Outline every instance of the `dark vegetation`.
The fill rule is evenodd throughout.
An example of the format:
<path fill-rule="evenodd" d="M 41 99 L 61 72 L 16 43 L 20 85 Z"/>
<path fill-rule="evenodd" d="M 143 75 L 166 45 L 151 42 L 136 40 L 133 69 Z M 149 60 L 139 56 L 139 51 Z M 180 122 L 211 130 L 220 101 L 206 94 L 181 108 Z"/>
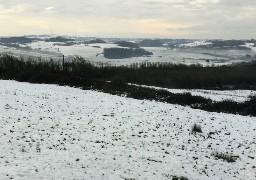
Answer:
<path fill-rule="evenodd" d="M 199 125 L 195 123 L 196 124 L 193 124 L 192 128 L 192 132 L 195 133 L 202 133 L 202 130 L 201 125 Z"/>
<path fill-rule="evenodd" d="M 60 36 L 56 36 L 58 37 L 53 37 L 45 40 L 45 42 L 64 42 L 71 41 L 75 41 L 75 39 L 68 38 Z"/>
<path fill-rule="evenodd" d="M 229 154 L 220 152 L 217 152 L 213 153 L 213 156 L 218 159 L 221 159 L 228 162 L 229 163 L 235 162 L 236 161 L 238 157 L 237 156 L 233 156 Z"/>
<path fill-rule="evenodd" d="M 11 44 L 0 43 L 1 45 L 11 48 L 15 48 L 27 50 L 32 50 L 32 48 L 28 46 L 24 47 L 19 44 L 9 43 Z"/>
<path fill-rule="evenodd" d="M 184 44 L 188 43 L 193 42 L 193 40 L 183 39 L 145 39 L 143 40 L 142 40 L 137 44 L 141 47 L 164 47 L 175 48 L 179 47 L 180 44 Z"/>
<path fill-rule="evenodd" d="M 172 180 L 187 180 L 189 179 L 183 176 L 174 176 L 173 175 Z"/>
<path fill-rule="evenodd" d="M 169 179 L 174 180 L 187 180 L 189 179 L 183 176 L 178 176 L 169 174 L 165 174 L 163 175 Z"/>
<path fill-rule="evenodd" d="M 211 48 L 220 49 L 228 49 L 233 50 L 231 49 L 244 50 L 252 50 L 249 48 L 242 45 L 246 45 L 245 41 L 241 40 L 212 40 L 207 42 L 211 42 L 212 44 L 200 46 L 197 47 L 204 48 L 208 48 L 213 49 Z"/>
<path fill-rule="evenodd" d="M 21 44 L 25 44 L 30 43 L 34 40 L 32 38 L 22 37 L 7 37 L 3 38 L 0 38 L 0 45 L 6 46 L 7 47 L 17 48 L 28 49 L 32 49 L 28 47 L 23 47 L 19 45 Z"/>
<path fill-rule="evenodd" d="M 112 67 L 108 69 L 109 71 L 105 77 L 109 76 L 110 78 L 115 77 L 120 77 L 125 82 L 161 87 L 172 88 L 197 89 L 217 89 L 221 90 L 228 89 L 256 89 L 256 62 L 248 63 L 243 63 L 232 65 L 223 66 L 217 67 L 203 67 L 200 65 L 191 65 L 189 66 L 181 64 L 163 63 L 154 63 L 146 62 L 148 63 L 134 64 L 130 65 L 130 67 Z"/>
<path fill-rule="evenodd" d="M 99 39 L 94 39 L 96 40 L 93 40 L 85 42 L 85 44 L 89 44 L 100 43 L 107 43 L 103 40 Z"/>
<path fill-rule="evenodd" d="M 139 48 L 139 45 L 136 43 L 129 42 L 125 41 L 119 41 L 114 44 L 117 44 L 119 46 L 124 47 L 135 48 Z"/>
<path fill-rule="evenodd" d="M 149 56 L 153 55 L 153 53 L 145 50 L 141 48 L 135 48 L 137 49 L 129 48 L 105 48 L 103 53 L 105 58 L 112 59 L 121 59 L 134 57 Z"/>
<path fill-rule="evenodd" d="M 256 99 L 254 96 L 247 101 L 241 103 L 230 101 L 217 102 L 198 96 L 193 96 L 189 93 L 181 94 L 175 94 L 163 89 L 157 89 L 135 85 L 130 85 L 126 82 L 144 84 L 159 86 L 165 86 L 177 88 L 214 88 L 218 87 L 239 88 L 255 88 L 256 82 L 256 63 L 248 63 L 236 65 L 219 67 L 210 67 L 192 66 L 168 64 L 135 64 L 129 67 L 116 67 L 104 65 L 99 66 L 95 66 L 81 58 L 78 57 L 71 62 L 67 62 L 63 67 L 61 63 L 50 61 L 45 61 L 39 58 L 35 60 L 31 59 L 20 59 L 7 55 L 0 55 L 0 79 L 14 79 L 18 81 L 37 83 L 41 83 L 67 85 L 84 89 L 93 89 L 112 94 L 121 95 L 125 95 L 129 98 L 154 100 L 168 103 L 181 105 L 213 112 L 221 112 L 245 115 L 249 115 L 256 116 Z"/>
<path fill-rule="evenodd" d="M 3 38 L 0 38 L 0 43 L 7 44 L 17 44 L 15 43 L 20 44 L 25 44 L 30 43 L 34 40 L 32 38 L 22 37 L 7 37 Z"/>
<path fill-rule="evenodd" d="M 245 40 L 209 40 L 211 41 L 206 41 L 211 43 L 213 44 L 205 45 L 201 45 L 197 46 L 197 48 L 212 49 L 212 48 L 219 49 L 230 49 L 245 50 L 249 50 L 251 49 L 242 45 L 246 45 L 246 42 L 256 43 L 255 40 L 243 41 Z M 171 48 L 186 48 L 184 47 L 179 47 L 180 44 L 185 44 L 193 41 L 188 40 L 184 39 L 145 39 L 141 41 L 140 40 L 139 46 L 142 47 L 161 47 L 165 46 Z"/>
<path fill-rule="evenodd" d="M 246 41 L 248 43 L 256 43 L 256 40 L 255 39 L 251 39 Z"/>
<path fill-rule="evenodd" d="M 216 40 L 212 41 L 209 41 L 213 44 L 210 46 L 215 47 L 223 47 L 227 46 L 232 47 L 238 46 L 245 45 L 245 42 L 241 40 Z"/>
<path fill-rule="evenodd" d="M 141 41 L 140 40 L 139 46 L 142 47 L 163 47 L 163 41 L 159 39 L 145 39 Z"/>
<path fill-rule="evenodd" d="M 53 45 L 64 46 L 70 46 L 80 44 L 77 42 L 73 41 L 70 41 L 66 42 L 56 43 Z"/>

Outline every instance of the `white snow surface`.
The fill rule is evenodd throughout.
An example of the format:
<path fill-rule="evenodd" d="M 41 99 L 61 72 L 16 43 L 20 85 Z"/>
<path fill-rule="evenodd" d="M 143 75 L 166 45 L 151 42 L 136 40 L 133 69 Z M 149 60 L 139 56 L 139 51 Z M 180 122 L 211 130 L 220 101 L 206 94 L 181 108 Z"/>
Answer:
<path fill-rule="evenodd" d="M 256 44 L 252 43 L 245 43 L 247 44 L 243 46 L 250 48 L 255 52 L 256 52 L 256 47 L 254 45 Z"/>
<path fill-rule="evenodd" d="M 180 47 L 191 47 L 204 46 L 212 44 L 213 43 L 205 41 L 201 40 L 203 41 L 196 40 L 196 41 L 189 43 L 185 44 L 181 44 Z"/>
<path fill-rule="evenodd" d="M 180 106 L 152 101 L 131 99 L 93 91 L 87 91 L 79 89 L 54 85 L 42 85 L 0 80 L 0 179 L 84 179 L 171 179 L 169 175 L 185 176 L 190 179 L 226 179 L 256 179 L 256 173 L 256 118 L 244 116 L 220 113 L 211 113 Z M 235 163 L 228 163 L 211 155 L 215 152 L 228 153 L 235 156 L 239 156 Z M 203 134 L 191 134 L 191 126 L 195 123 L 202 125 Z M 210 132 L 214 133 L 209 136 Z"/>

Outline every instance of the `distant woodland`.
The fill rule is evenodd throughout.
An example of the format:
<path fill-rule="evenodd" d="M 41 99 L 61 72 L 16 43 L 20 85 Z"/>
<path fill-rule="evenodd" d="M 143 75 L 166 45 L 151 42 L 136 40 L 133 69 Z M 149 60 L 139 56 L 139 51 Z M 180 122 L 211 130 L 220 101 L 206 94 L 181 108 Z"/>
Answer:
<path fill-rule="evenodd" d="M 112 59 L 121 59 L 134 57 L 149 56 L 153 55 L 153 53 L 145 50 L 141 48 L 135 48 L 137 49 L 129 48 L 105 48 L 103 53 L 105 58 Z"/>

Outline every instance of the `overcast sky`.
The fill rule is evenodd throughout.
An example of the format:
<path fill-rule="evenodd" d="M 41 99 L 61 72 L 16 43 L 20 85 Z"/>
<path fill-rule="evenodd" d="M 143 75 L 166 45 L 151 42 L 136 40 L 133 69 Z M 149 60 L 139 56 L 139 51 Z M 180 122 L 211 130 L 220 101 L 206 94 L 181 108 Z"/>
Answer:
<path fill-rule="evenodd" d="M 60 35 L 90 36 L 107 37 L 138 37 L 185 38 L 222 38 L 227 39 L 252 38 L 256 38 L 256 0 L 0 0 L 0 36 L 6 36 L 36 34 L 48 34 L 52 33 Z"/>

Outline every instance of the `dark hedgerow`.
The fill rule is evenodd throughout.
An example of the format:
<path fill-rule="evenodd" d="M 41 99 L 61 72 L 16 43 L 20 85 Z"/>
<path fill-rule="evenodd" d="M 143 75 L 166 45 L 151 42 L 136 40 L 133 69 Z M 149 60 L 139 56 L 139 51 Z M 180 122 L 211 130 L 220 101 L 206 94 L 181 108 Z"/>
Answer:
<path fill-rule="evenodd" d="M 125 95 L 131 98 L 153 100 L 173 104 L 177 104 L 185 106 L 189 106 L 196 109 L 200 109 L 212 112 L 220 112 L 256 116 L 256 98 L 253 97 L 244 102 L 237 102 L 229 101 L 217 102 L 198 96 L 193 96 L 189 93 L 181 94 L 175 94 L 163 89 L 158 89 L 134 85 L 130 85 L 127 83 L 134 83 L 146 85 L 175 88 L 198 88 L 215 89 L 220 87 L 230 89 L 238 88 L 245 89 L 256 88 L 256 69 L 255 62 L 219 67 L 202 67 L 198 65 L 187 66 L 182 64 L 178 65 L 169 63 L 150 63 L 134 64 L 130 66 L 123 67 L 109 66 L 104 64 L 97 66 L 90 63 L 82 58 L 76 58 L 71 62 L 66 62 L 64 68 L 60 62 L 46 61 L 40 58 L 36 59 L 19 59 L 9 55 L 0 55 L 0 79 L 13 79 L 19 81 L 65 85 L 75 87 L 79 87 L 83 89 L 93 89 L 112 94 L 121 95 Z M 224 76 L 220 79 L 218 75 Z"/>

